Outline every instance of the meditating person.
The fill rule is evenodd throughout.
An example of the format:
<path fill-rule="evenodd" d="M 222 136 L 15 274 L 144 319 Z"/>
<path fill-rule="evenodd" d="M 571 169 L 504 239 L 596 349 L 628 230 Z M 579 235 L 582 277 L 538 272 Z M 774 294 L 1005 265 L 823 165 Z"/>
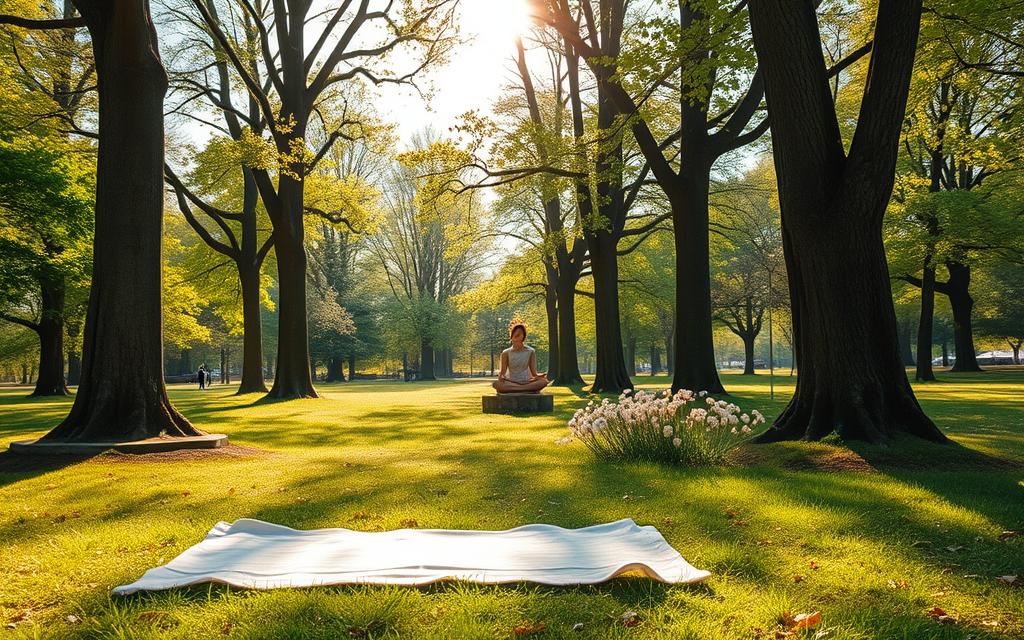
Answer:
<path fill-rule="evenodd" d="M 527 333 L 525 324 L 514 320 L 510 327 L 510 339 L 512 346 L 501 353 L 499 377 L 492 385 L 498 393 L 538 393 L 551 382 L 545 374 L 541 374 L 536 371 L 536 357 L 534 349 L 525 344 Z"/>

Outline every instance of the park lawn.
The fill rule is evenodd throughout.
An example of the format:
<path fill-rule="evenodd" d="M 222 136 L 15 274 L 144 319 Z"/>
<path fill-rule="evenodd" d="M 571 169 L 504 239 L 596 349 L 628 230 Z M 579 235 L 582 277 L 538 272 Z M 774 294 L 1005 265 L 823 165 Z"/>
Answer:
<path fill-rule="evenodd" d="M 939 374 L 940 382 L 916 387 L 925 409 L 957 443 L 948 447 L 906 441 L 889 448 L 796 443 L 744 448 L 727 467 L 691 469 L 599 462 L 579 443 L 556 445 L 573 410 L 587 402 L 583 393 L 558 389 L 554 416 L 506 417 L 479 413 L 486 382 L 322 384 L 323 399 L 267 404 L 220 387 L 201 393 L 193 388 L 173 387 L 170 396 L 184 413 L 204 430 L 230 434 L 232 455 L 99 456 L 79 463 L 29 466 L 21 459 L 0 453 L 0 626 L 0 638 L 43 637 L 303 638 L 398 637 L 460 638 L 544 638 L 776 638 L 781 614 L 820 611 L 826 638 L 992 638 L 1024 636 L 1024 589 L 997 582 L 1000 575 L 1024 575 L 1024 536 L 1001 540 L 1001 532 L 1024 530 L 1024 370 L 1001 369 L 973 375 Z M 714 574 L 703 586 L 671 587 L 633 576 L 586 588 L 447 584 L 424 588 L 349 587 L 249 592 L 208 586 L 114 599 L 109 589 L 132 580 L 199 541 L 216 521 L 255 517 L 298 528 L 335 527 L 376 530 L 404 527 L 502 529 L 540 521 L 572 528 L 625 518 L 656 525 L 689 562 Z M 0 388 L 0 446 L 42 434 L 66 413 L 70 400 L 26 399 L 25 388 Z M 726 375 L 724 382 L 744 409 L 761 408 L 770 418 L 781 409 L 796 379 L 778 377 L 776 402 L 769 402 L 767 376 Z M 956 624 L 940 624 L 927 612 L 941 607 Z M 645 387 L 662 388 L 665 378 L 637 378 Z M 622 624 L 628 610 L 640 616 L 637 627 Z"/>

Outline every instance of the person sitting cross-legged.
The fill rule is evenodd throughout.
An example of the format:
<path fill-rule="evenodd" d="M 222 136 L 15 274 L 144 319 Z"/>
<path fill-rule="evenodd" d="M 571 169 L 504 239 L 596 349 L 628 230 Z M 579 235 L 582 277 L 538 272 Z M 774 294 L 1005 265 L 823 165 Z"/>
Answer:
<path fill-rule="evenodd" d="M 512 346 L 501 353 L 499 377 L 492 385 L 498 393 L 538 393 L 551 382 L 546 375 L 536 372 L 536 357 L 534 349 L 525 344 L 527 332 L 525 324 L 514 320 L 510 327 L 510 339 Z"/>

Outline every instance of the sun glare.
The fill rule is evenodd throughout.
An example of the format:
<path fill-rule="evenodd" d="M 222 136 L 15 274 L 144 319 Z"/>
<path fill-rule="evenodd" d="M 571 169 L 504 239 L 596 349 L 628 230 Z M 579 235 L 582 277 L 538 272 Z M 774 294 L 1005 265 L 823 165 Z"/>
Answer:
<path fill-rule="evenodd" d="M 527 0 L 477 0 L 464 5 L 462 30 L 466 35 L 476 39 L 480 45 L 497 48 L 509 48 L 516 37 L 525 33 L 530 25 Z"/>

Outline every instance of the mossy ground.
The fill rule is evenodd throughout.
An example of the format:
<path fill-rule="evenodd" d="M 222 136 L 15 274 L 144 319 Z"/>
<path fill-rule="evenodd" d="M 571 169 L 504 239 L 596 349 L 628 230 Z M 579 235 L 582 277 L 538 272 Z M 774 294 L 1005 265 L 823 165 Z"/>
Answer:
<path fill-rule="evenodd" d="M 37 465 L 0 453 L 0 626 L 0 637 L 510 638 L 530 624 L 536 638 L 774 638 L 782 613 L 822 612 L 821 632 L 828 638 L 990 638 L 1024 636 L 1024 589 L 997 582 L 998 575 L 1024 575 L 1024 536 L 1000 540 L 1002 531 L 1024 531 L 1024 371 L 1005 369 L 970 375 L 939 373 L 940 382 L 916 387 L 923 406 L 956 444 L 899 442 L 887 447 L 796 443 L 744 448 L 726 468 L 685 469 L 597 462 L 581 444 L 556 445 L 573 410 L 587 401 L 582 390 L 556 390 L 556 414 L 528 417 L 482 415 L 479 403 L 487 382 L 321 384 L 324 399 L 262 404 L 257 396 L 234 396 L 231 388 L 172 387 L 173 402 L 203 430 L 230 434 L 232 455 L 98 456 L 88 460 Z M 503 529 L 537 521 L 576 527 L 628 517 L 658 527 L 692 564 L 715 573 L 705 585 L 674 588 L 630 576 L 585 589 L 447 584 L 426 588 L 351 587 L 248 592 L 208 586 L 116 599 L 109 592 L 200 540 L 215 522 L 249 516 L 299 528 L 336 527 L 375 530 L 403 527 Z M 0 444 L 41 435 L 67 412 L 70 400 L 26 399 L 26 388 L 0 388 Z M 744 409 L 758 408 L 772 418 L 791 394 L 795 378 L 778 377 L 775 402 L 769 401 L 767 376 L 725 375 L 725 385 Z M 927 613 L 937 606 L 957 623 L 941 625 Z M 620 617 L 629 610 L 638 613 L 640 624 L 626 627 Z M 666 378 L 638 378 L 643 387 L 662 388 Z"/>

